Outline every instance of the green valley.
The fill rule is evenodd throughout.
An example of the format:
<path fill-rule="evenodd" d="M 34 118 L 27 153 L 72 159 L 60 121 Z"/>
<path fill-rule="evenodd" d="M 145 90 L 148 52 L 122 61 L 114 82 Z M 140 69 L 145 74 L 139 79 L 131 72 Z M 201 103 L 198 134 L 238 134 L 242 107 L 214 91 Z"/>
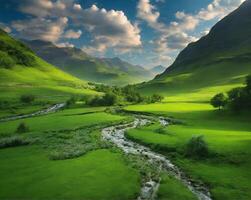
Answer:
<path fill-rule="evenodd" d="M 251 0 L 241 1 L 210 0 L 206 3 L 198 0 L 172 2 L 144 0 L 116 2 L 110 1 L 84 2 L 73 0 L 44 0 L 4 1 L 0 9 L 0 183 L 0 200 L 196 200 L 251 200 L 251 120 Z M 183 48 L 188 44 L 178 55 L 173 64 L 166 68 L 174 53 Z M 210 28 L 211 24 L 215 24 L 208 33 L 203 30 Z"/>

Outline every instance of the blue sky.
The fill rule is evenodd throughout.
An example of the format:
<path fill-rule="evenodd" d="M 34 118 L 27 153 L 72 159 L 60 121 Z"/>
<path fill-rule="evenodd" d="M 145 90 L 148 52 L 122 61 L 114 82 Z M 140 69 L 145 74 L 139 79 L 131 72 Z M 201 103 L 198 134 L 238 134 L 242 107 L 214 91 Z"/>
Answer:
<path fill-rule="evenodd" d="M 94 56 L 105 57 L 113 57 L 117 56 L 132 63 L 141 65 L 145 67 L 149 67 L 161 64 L 167 67 L 171 64 L 180 51 L 189 43 L 197 40 L 208 32 L 215 23 L 235 9 L 244 1 L 242 0 L 21 0 L 1 0 L 0 15 L 0 26 L 15 37 L 21 38 L 46 40 L 52 42 L 60 47 L 77 47 Z"/>

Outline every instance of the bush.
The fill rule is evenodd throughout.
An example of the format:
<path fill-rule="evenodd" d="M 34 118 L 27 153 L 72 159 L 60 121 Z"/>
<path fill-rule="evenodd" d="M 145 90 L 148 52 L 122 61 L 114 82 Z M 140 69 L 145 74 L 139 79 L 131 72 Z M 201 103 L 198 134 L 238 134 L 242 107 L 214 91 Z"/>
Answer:
<path fill-rule="evenodd" d="M 115 94 L 110 92 L 111 93 L 106 93 L 105 95 L 101 97 L 102 96 L 97 96 L 87 101 L 87 104 L 91 106 L 110 106 L 114 105 L 118 102 L 118 98 Z"/>
<path fill-rule="evenodd" d="M 35 96 L 30 94 L 24 94 L 26 95 L 22 95 L 20 98 L 20 101 L 24 103 L 30 103 L 34 101 L 35 100 Z"/>
<path fill-rule="evenodd" d="M 66 101 L 66 106 L 68 107 L 75 104 L 77 100 L 77 98 L 76 97 L 72 97 Z"/>
<path fill-rule="evenodd" d="M 16 132 L 19 133 L 25 133 L 29 131 L 29 127 L 23 122 L 21 122 L 17 128 Z"/>
<path fill-rule="evenodd" d="M 12 68 L 15 64 L 14 60 L 10 57 L 7 53 L 0 51 L 0 66 L 1 66 L 8 69 Z"/>
<path fill-rule="evenodd" d="M 1 101 L 0 99 L 0 108 L 2 109 L 6 109 L 10 107 L 10 102 L 9 102 L 5 100 Z"/>
<path fill-rule="evenodd" d="M 25 140 L 25 139 L 18 136 L 10 136 L 12 137 L 4 138 L 0 139 L 0 148 L 14 147 L 19 146 L 28 145 L 29 143 L 29 141 Z"/>
<path fill-rule="evenodd" d="M 186 146 L 185 153 L 186 156 L 194 158 L 204 158 L 208 157 L 209 153 L 208 146 L 203 136 L 193 136 L 188 142 Z"/>
<path fill-rule="evenodd" d="M 158 94 L 153 94 L 150 98 L 150 102 L 152 103 L 161 102 L 164 98 L 164 97 Z"/>

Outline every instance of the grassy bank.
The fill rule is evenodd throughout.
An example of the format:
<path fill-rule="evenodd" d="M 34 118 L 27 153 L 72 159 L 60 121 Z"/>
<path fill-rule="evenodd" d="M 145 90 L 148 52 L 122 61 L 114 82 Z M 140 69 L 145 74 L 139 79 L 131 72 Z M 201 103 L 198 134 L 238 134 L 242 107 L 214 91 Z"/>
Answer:
<path fill-rule="evenodd" d="M 182 120 L 185 124 L 181 125 L 172 125 L 162 129 L 158 123 L 147 127 L 128 131 L 128 137 L 172 157 L 173 160 L 191 176 L 197 180 L 201 180 L 210 187 L 214 199 L 250 199 L 251 197 L 249 181 L 251 177 L 250 171 L 251 163 L 250 157 L 251 153 L 251 127 L 248 116 L 238 116 L 213 110 L 208 104 L 198 103 L 169 103 L 165 104 L 142 105 L 128 106 L 125 110 L 147 112 L 167 116 L 171 116 Z M 198 160 L 190 159 L 184 156 L 184 148 L 189 139 L 196 135 L 203 135 L 208 145 L 212 156 L 202 160 Z"/>

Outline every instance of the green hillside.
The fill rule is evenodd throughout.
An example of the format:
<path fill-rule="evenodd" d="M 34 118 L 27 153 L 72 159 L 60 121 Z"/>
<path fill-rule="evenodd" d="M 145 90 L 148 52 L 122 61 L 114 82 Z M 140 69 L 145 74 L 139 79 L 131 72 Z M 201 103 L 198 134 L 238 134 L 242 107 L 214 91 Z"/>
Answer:
<path fill-rule="evenodd" d="M 61 102 L 64 101 L 73 95 L 87 95 L 98 94 L 90 88 L 87 83 L 72 76 L 54 67 L 38 57 L 27 47 L 22 43 L 14 39 L 0 29 L 0 102 L 12 102 L 12 107 L 15 106 L 15 102 L 19 102 L 20 95 L 34 95 L 37 101 L 47 103 Z"/>
<path fill-rule="evenodd" d="M 148 93 L 157 92 L 157 91 L 166 95 L 170 101 L 188 101 L 207 100 L 217 92 L 229 90 L 230 88 L 242 85 L 245 76 L 251 73 L 251 11 L 251 1 L 247 1 L 235 11 L 223 19 L 215 25 L 207 36 L 203 37 L 198 41 L 190 44 L 180 53 L 174 63 L 162 74 L 158 76 L 152 81 L 146 84 L 139 86 L 143 92 Z"/>
<path fill-rule="evenodd" d="M 34 51 L 42 58 L 48 62 L 58 67 L 58 68 L 79 78 L 85 80 L 113 85 L 125 85 L 131 83 L 138 83 L 147 80 L 151 79 L 153 76 L 151 72 L 145 69 L 140 66 L 136 66 L 122 60 L 118 58 L 98 58 L 92 57 L 81 50 L 77 48 L 73 48 L 65 47 L 60 48 L 49 42 L 37 40 L 29 41 L 25 40 L 24 42 Z"/>

